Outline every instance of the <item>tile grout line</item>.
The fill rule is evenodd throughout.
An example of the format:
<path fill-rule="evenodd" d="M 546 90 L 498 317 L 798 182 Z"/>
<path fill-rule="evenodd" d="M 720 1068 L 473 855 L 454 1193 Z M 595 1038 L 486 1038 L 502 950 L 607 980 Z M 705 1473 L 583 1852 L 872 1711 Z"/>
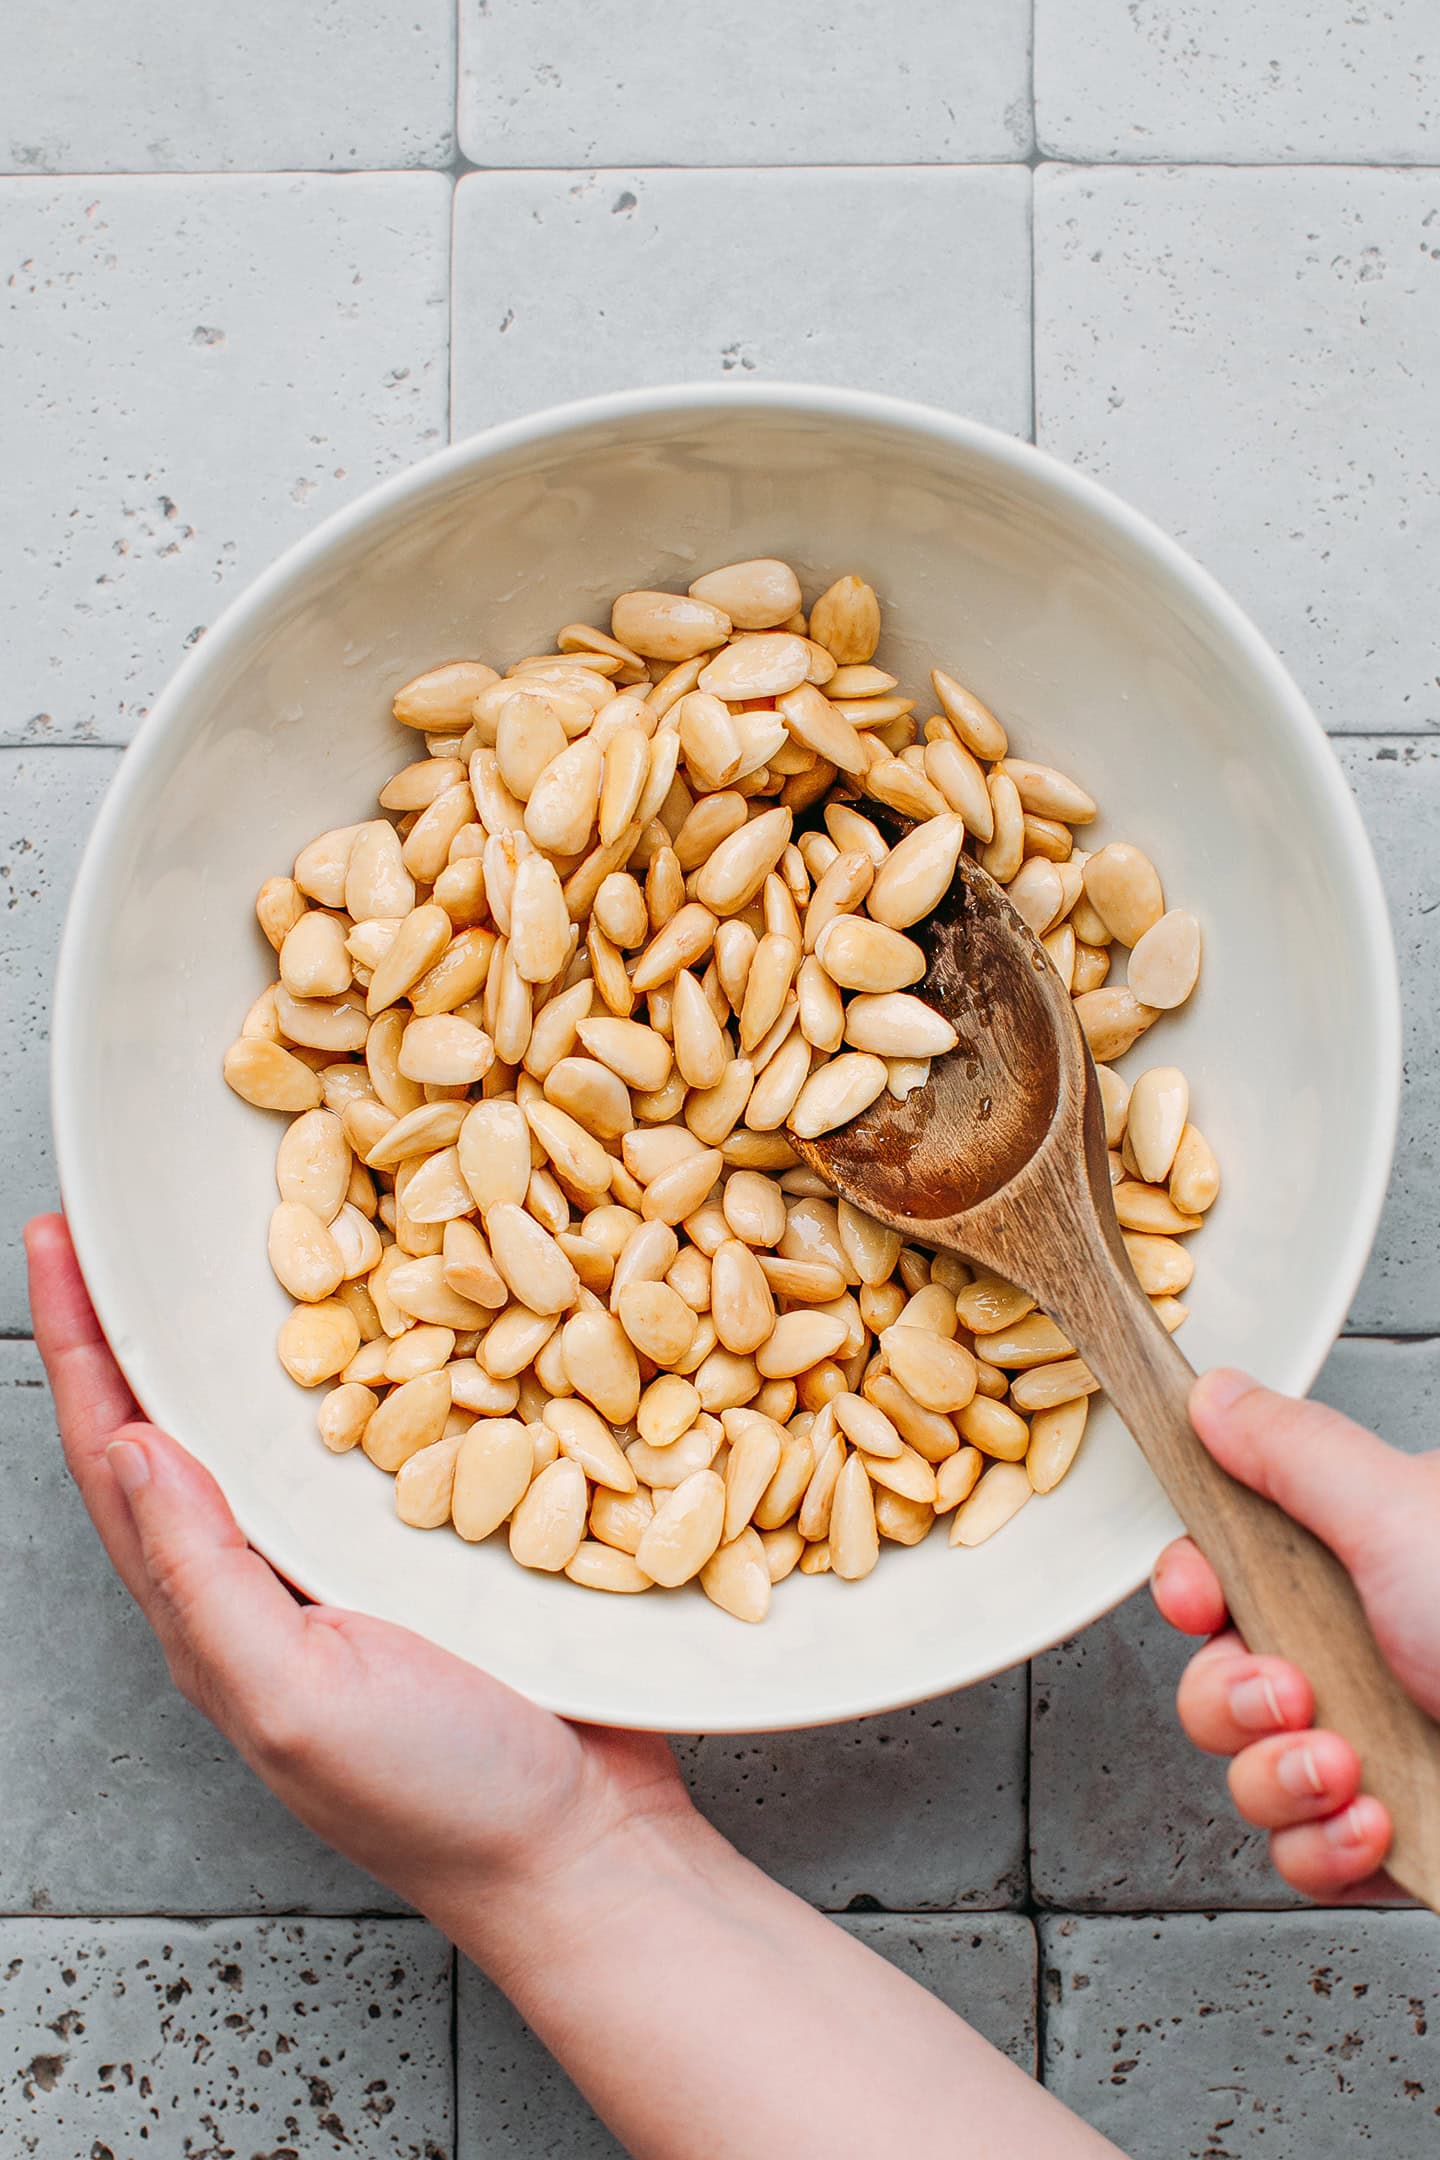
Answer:
<path fill-rule="evenodd" d="M 991 171 L 1015 168 L 1117 173 L 1215 171 L 1256 173 L 1314 171 L 1440 174 L 1440 160 L 1389 160 L 1179 156 L 1090 158 L 1032 149 L 1027 155 L 947 159 L 693 165 L 598 159 L 575 164 L 478 165 L 458 150 L 444 163 L 407 166 L 345 167 L 266 166 L 172 170 L 0 170 L 0 186 L 12 182 L 49 187 L 73 181 L 98 186 L 115 181 L 182 183 L 192 181 L 400 179 L 431 174 L 457 182 L 469 177 L 539 176 L 544 174 L 620 172 L 640 175 L 733 175 L 827 173 L 943 173 Z"/>

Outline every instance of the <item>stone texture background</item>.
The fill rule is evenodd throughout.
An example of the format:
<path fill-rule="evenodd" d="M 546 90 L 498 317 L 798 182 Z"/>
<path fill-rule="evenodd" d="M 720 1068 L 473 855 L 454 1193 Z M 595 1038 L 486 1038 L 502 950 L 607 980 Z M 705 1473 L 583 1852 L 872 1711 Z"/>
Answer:
<path fill-rule="evenodd" d="M 369 1880 L 314 1845 L 174 1694 L 63 1480 L 29 1328 L 14 1233 L 54 1193 L 45 1104 L 48 987 L 66 895 L 89 821 L 127 741 L 179 656 L 274 553 L 341 502 L 456 434 L 571 395 L 680 377 L 825 379 L 915 394 L 1026 435 L 1113 483 L 1214 567 L 1280 647 L 1328 726 L 1373 835 L 1394 914 L 1408 1013 L 1401 1155 L 1375 1255 L 1319 1392 L 1411 1448 L 1429 1445 L 1440 1362 L 1436 1199 L 1440 741 L 1432 567 L 1440 540 L 1440 17 L 1427 0 L 911 0 L 887 13 L 847 0 L 657 8 L 651 0 L 416 0 L 413 6 L 154 0 L 141 12 L 77 0 L 0 25 L 0 471 L 6 476 L 0 583 L 0 1094 L 10 1138 L 0 1250 L 0 1607 L 9 1654 L 0 1705 L 0 2071 L 8 2150 L 33 2156 L 360 2151 L 370 2160 L 602 2154 L 617 2149 L 490 1986 Z M 948 1702 L 826 1733 L 680 1744 L 700 1803 L 756 1858 L 961 2010 L 1140 2160 L 1434 2151 L 1437 1924 L 1417 1914 L 1295 1911 L 1230 1813 L 1219 1771 L 1179 1743 L 1168 1709 L 1182 1654 L 1140 1600 L 1036 1664 Z"/>

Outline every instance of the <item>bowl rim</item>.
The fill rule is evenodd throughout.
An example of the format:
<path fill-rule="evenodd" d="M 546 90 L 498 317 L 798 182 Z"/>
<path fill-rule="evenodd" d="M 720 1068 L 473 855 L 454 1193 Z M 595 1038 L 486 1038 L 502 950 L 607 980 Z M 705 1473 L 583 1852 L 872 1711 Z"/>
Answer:
<path fill-rule="evenodd" d="M 100 1322 L 113 1343 L 121 1304 L 122 1254 L 107 1241 L 101 1215 L 73 1174 L 87 1117 L 75 1043 L 81 1023 L 80 990 L 89 927 L 102 913 L 112 856 L 174 739 L 183 735 L 189 703 L 211 673 L 220 671 L 291 586 L 332 551 L 382 527 L 401 505 L 417 506 L 500 454 L 549 445 L 600 426 L 689 417 L 701 420 L 746 411 L 878 425 L 974 453 L 1047 489 L 1054 498 L 1153 559 L 1224 636 L 1266 689 L 1290 745 L 1309 765 L 1343 843 L 1354 890 L 1357 939 L 1373 985 L 1372 1098 L 1366 1129 L 1356 1136 L 1362 1196 L 1337 1251 L 1331 1296 L 1313 1311 L 1292 1359 L 1310 1385 L 1341 1330 L 1370 1253 L 1388 1187 L 1398 1121 L 1402 1068 L 1401 1002 L 1395 944 L 1374 850 L 1327 733 L 1282 660 L 1229 592 L 1161 527 L 1102 484 L 1029 440 L 919 401 L 846 388 L 783 381 L 721 386 L 701 381 L 607 393 L 543 408 L 452 442 L 359 494 L 289 545 L 235 597 L 173 673 L 124 752 L 86 842 L 64 918 L 53 997 L 50 1095 L 58 1178 L 79 1262 Z M 894 1710 L 981 1682 L 1086 1629 L 1140 1587 L 1143 1573 L 1086 1604 L 1060 1635 L 1043 1627 L 1005 1662 L 967 1659 L 957 1638 L 954 1675 L 918 1694 L 896 1687 L 864 1692 L 824 1712 L 706 1724 L 711 1733 L 796 1729 Z M 127 1337 L 116 1356 L 143 1411 L 164 1427 L 170 1411 L 163 1360 L 151 1354 L 148 1338 Z M 271 1525 L 256 1546 L 283 1577 L 309 1597 L 329 1604 L 325 1560 L 308 1556 Z M 677 1731 L 618 1702 L 575 1704 L 561 1688 L 532 1693 L 539 1706 L 578 1721 Z"/>

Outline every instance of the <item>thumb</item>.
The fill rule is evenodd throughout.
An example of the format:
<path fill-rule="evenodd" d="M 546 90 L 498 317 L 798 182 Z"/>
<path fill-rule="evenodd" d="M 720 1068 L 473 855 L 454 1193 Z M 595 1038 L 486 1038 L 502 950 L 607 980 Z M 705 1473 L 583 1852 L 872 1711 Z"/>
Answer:
<path fill-rule="evenodd" d="M 1321 1539 L 1352 1572 L 1361 1566 L 1378 1533 L 1393 1537 L 1409 1517 L 1416 1495 L 1416 1465 L 1411 1459 L 1338 1412 L 1318 1402 L 1291 1398 L 1266 1389 L 1241 1372 L 1217 1368 L 1195 1381 L 1188 1406 L 1195 1429 L 1214 1459 L 1235 1478 L 1268 1498 Z"/>

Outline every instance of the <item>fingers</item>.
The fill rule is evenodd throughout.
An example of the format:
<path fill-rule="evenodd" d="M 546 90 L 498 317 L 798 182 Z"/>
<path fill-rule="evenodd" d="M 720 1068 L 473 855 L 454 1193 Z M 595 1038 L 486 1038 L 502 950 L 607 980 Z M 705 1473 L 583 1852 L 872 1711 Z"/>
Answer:
<path fill-rule="evenodd" d="M 1391 1838 L 1391 1824 L 1382 1803 L 1363 1794 L 1338 1813 L 1320 1821 L 1277 1830 L 1270 1839 L 1271 1858 L 1278 1871 L 1293 1888 L 1319 1903 L 1333 1903 L 1346 1895 L 1376 1902 L 1396 1893 L 1380 1872 Z"/>
<path fill-rule="evenodd" d="M 63 1216 L 36 1217 L 25 1230 L 35 1340 L 50 1379 L 67 1456 L 76 1475 L 94 1466 L 117 1427 L 135 1414 L 136 1405 L 106 1343 L 85 1288 Z"/>
<path fill-rule="evenodd" d="M 1341 1414 L 1313 1401 L 1298 1401 L 1263 1388 L 1243 1374 L 1219 1368 L 1200 1377 L 1190 1394 L 1190 1413 L 1197 1433 L 1223 1469 L 1268 1497 L 1325 1541 L 1348 1566 L 1367 1547 L 1378 1526 L 1405 1519 L 1416 1487 L 1415 1463 Z"/>
<path fill-rule="evenodd" d="M 122 1428 L 107 1452 L 107 1466 L 133 1526 L 139 1561 L 136 1594 L 160 1640 L 178 1686 L 253 1760 L 265 1751 L 268 1735 L 290 1724 L 306 1647 L 305 1614 L 266 1563 L 246 1544 L 215 1481 L 191 1456 L 157 1428 L 137 1424 Z"/>
<path fill-rule="evenodd" d="M 1182 1725 L 1193 1744 L 1209 1754 L 1234 1755 L 1264 1734 L 1305 1730 L 1313 1716 L 1313 1696 L 1308 1682 L 1298 1670 L 1280 1658 L 1252 1656 L 1234 1631 L 1222 1634 L 1190 1660 L 1177 1690 L 1177 1706 Z"/>
<path fill-rule="evenodd" d="M 1353 1748 L 1337 1734 L 1322 1730 L 1272 1736 L 1244 1748 L 1231 1763 L 1228 1782 L 1235 1805 L 1249 1823 L 1277 1831 L 1340 1814 L 1356 1797 L 1360 1788 L 1360 1764 Z"/>
<path fill-rule="evenodd" d="M 110 1352 L 89 1299 L 63 1216 L 53 1215 L 33 1219 L 25 1231 L 35 1340 L 49 1377 L 66 1462 L 114 1567 L 139 1602 L 145 1576 L 137 1533 L 105 1458 L 105 1449 L 118 1430 L 137 1414 L 133 1397 Z"/>
<path fill-rule="evenodd" d="M 1191 1541 L 1182 1537 L 1164 1550 L 1152 1574 L 1151 1587 L 1157 1608 L 1170 1625 L 1186 1635 L 1214 1635 L 1225 1626 L 1226 1609 L 1220 1586 L 1211 1567 Z"/>

